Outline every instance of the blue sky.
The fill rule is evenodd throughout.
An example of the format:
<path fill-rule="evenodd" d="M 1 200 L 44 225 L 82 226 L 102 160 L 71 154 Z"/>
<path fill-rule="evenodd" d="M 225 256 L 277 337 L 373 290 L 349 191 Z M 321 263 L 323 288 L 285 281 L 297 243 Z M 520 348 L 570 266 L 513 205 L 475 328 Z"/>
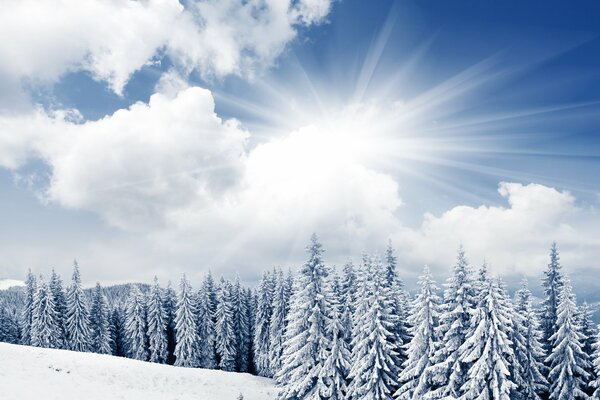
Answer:
<path fill-rule="evenodd" d="M 568 271 L 597 271 L 600 252 L 600 189 L 597 176 L 600 172 L 600 5 L 595 2 L 537 2 L 342 1 L 272 1 L 257 9 L 237 2 L 173 2 L 156 0 L 130 9 L 93 2 L 90 12 L 66 0 L 52 10 L 35 3 L 9 1 L 0 33 L 15 40 L 0 46 L 0 59 L 11 60 L 0 68 L 0 150 L 0 276 L 20 277 L 28 267 L 41 273 L 53 267 L 66 274 L 74 257 L 80 261 L 86 280 L 110 283 L 128 280 L 175 279 L 183 271 L 197 278 L 207 270 L 254 281 L 262 269 L 273 265 L 296 266 L 302 259 L 304 245 L 313 230 L 321 236 L 330 262 L 338 265 L 365 252 L 379 252 L 390 238 L 399 253 L 403 274 L 410 280 L 426 262 L 442 277 L 461 243 L 475 266 L 487 258 L 493 272 L 507 276 L 538 276 L 545 265 L 550 242 L 557 239 Z M 88 22 L 85 32 L 80 27 L 61 20 Z M 27 15 L 46 15 L 43 23 Z"/>

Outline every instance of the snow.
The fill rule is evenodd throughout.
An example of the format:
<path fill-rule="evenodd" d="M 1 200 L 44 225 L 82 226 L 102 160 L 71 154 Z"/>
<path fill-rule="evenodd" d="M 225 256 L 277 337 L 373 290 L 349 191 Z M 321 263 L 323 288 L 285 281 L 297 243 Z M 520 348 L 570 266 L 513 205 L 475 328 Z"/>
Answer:
<path fill-rule="evenodd" d="M 191 368 L 176 367 L 98 354 L 73 352 L 65 350 L 45 349 L 0 343 L 0 357 L 2 361 L 0 372 L 0 385 L 2 398 L 27 400 L 32 399 L 59 400 L 81 399 L 92 400 L 119 399 L 138 400 L 170 399 L 175 400 L 197 399 L 210 400 L 236 400 L 241 392 L 246 400 L 267 400 L 276 398 L 276 390 L 271 380 L 246 374 Z"/>
<path fill-rule="evenodd" d="M 0 279 L 0 290 L 4 290 L 17 286 L 25 286 L 24 282 L 20 280 L 8 279 Z"/>

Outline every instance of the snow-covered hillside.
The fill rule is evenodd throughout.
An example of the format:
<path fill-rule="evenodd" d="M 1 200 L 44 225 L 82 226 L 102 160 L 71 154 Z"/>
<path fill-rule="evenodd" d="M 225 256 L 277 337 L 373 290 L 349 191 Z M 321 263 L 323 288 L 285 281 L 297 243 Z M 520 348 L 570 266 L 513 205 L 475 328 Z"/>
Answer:
<path fill-rule="evenodd" d="M 40 399 L 51 400 L 55 399 L 68 400 L 72 399 L 101 400 L 111 399 L 176 400 L 236 400 L 241 392 L 245 400 L 268 400 L 276 398 L 276 391 L 271 380 L 250 375 L 212 370 L 182 368 L 151 363 L 111 356 L 46 349 L 0 343 L 0 397 L 4 399 Z"/>
<path fill-rule="evenodd" d="M 4 290 L 12 287 L 21 286 L 25 286 L 25 284 L 23 281 L 11 279 L 0 279 L 0 290 Z"/>

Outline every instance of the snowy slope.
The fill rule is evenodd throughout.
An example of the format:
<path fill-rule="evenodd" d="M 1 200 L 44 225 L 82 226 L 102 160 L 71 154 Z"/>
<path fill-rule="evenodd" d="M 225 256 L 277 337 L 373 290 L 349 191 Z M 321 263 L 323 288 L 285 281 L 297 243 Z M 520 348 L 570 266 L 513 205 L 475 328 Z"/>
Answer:
<path fill-rule="evenodd" d="M 82 399 L 91 400 L 124 399 L 133 400 L 182 400 L 186 399 L 203 400 L 236 400 L 241 392 L 244 396 L 244 400 L 271 400 L 276 398 L 276 391 L 271 380 L 250 375 L 212 370 L 180 368 L 103 355 L 46 349 L 0 343 L 0 399 L 29 399 L 60 400 Z"/>
<path fill-rule="evenodd" d="M 10 288 L 10 287 L 21 286 L 25 286 L 25 284 L 23 281 L 11 279 L 0 279 L 0 290 L 4 290 Z"/>

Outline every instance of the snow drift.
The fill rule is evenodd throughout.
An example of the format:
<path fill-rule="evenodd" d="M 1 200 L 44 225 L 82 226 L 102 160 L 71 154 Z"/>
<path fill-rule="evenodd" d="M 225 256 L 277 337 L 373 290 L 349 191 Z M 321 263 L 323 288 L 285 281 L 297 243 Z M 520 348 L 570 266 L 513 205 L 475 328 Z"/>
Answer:
<path fill-rule="evenodd" d="M 0 358 L 2 365 L 0 376 L 1 397 L 7 399 L 22 399 L 69 400 L 73 399 L 100 400 L 112 399 L 145 400 L 163 399 L 182 400 L 236 400 L 241 392 L 246 400 L 267 400 L 276 398 L 276 390 L 271 380 L 247 374 L 201 369 L 183 368 L 91 353 L 80 353 L 63 350 L 47 349 L 0 343 Z"/>

